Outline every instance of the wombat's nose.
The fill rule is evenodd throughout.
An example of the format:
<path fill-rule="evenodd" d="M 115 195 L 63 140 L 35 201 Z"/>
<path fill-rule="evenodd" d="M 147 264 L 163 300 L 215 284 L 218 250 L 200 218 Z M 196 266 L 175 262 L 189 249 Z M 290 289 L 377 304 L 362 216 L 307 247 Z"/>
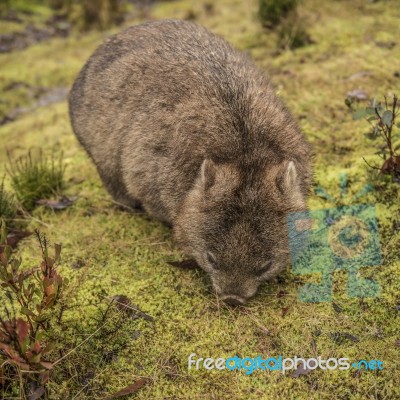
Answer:
<path fill-rule="evenodd" d="M 245 304 L 245 300 L 237 297 L 232 297 L 228 296 L 221 299 L 228 304 L 233 306 L 237 306 Z"/>

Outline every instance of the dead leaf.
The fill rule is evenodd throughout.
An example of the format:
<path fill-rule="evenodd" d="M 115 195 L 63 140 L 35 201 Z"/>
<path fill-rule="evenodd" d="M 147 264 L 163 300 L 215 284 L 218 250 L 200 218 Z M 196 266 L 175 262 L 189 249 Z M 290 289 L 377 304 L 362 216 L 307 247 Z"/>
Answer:
<path fill-rule="evenodd" d="M 53 368 L 53 363 L 46 361 L 40 361 L 40 363 L 44 368 L 49 369 L 49 370 Z"/>
<path fill-rule="evenodd" d="M 141 311 L 139 307 L 131 302 L 131 301 L 127 296 L 123 295 L 117 295 L 112 297 L 112 299 L 115 303 L 116 307 L 121 311 L 126 312 L 129 316 L 133 318 L 133 319 L 142 318 L 148 321 L 154 321 L 153 317 Z"/>
<path fill-rule="evenodd" d="M 354 100 L 358 100 L 361 101 L 366 100 L 368 99 L 368 95 L 364 90 L 360 89 L 357 89 L 347 92 L 347 97 Z"/>
<path fill-rule="evenodd" d="M 11 230 L 11 232 L 7 235 L 7 239 L 6 241 L 8 246 L 9 246 L 13 249 L 15 249 L 20 240 L 24 239 L 24 238 L 29 236 L 33 233 L 27 231 Z M 4 250 L 5 245 L 0 245 L 0 255 Z"/>
<path fill-rule="evenodd" d="M 112 297 L 112 299 L 116 304 L 117 309 L 121 310 L 122 311 L 131 311 L 132 309 L 132 303 L 130 299 L 127 296 L 123 295 L 116 295 Z"/>
<path fill-rule="evenodd" d="M 79 269 L 85 266 L 85 261 L 81 258 L 77 258 L 71 265 L 73 269 Z"/>
<path fill-rule="evenodd" d="M 284 317 L 287 313 L 289 309 L 288 307 L 284 307 L 283 309 L 282 307 L 282 317 Z"/>
<path fill-rule="evenodd" d="M 261 331 L 264 334 L 268 336 L 271 334 L 270 330 L 265 327 L 266 326 L 259 325 L 258 327 Z"/>
<path fill-rule="evenodd" d="M 354 342 L 360 342 L 360 338 L 356 336 L 346 332 L 342 333 L 342 336 Z"/>
<path fill-rule="evenodd" d="M 315 370 L 314 369 L 304 368 L 304 363 L 298 363 L 300 364 L 296 370 L 291 374 L 291 377 L 296 378 L 301 377 L 299 376 L 307 375 L 311 372 Z M 316 363 L 314 360 L 313 364 L 316 365 Z"/>
<path fill-rule="evenodd" d="M 383 164 L 381 168 L 381 173 L 384 174 L 389 174 L 400 175 L 400 156 L 394 156 L 389 158 L 383 163 Z"/>
<path fill-rule="evenodd" d="M 335 311 L 335 312 L 340 313 L 343 311 L 341 307 L 337 304 L 333 302 L 332 305 L 332 306 Z"/>
<path fill-rule="evenodd" d="M 393 41 L 375 41 L 375 44 L 379 47 L 384 48 L 391 49 L 395 47 L 397 43 Z"/>
<path fill-rule="evenodd" d="M 149 378 L 141 378 L 133 384 L 130 385 L 121 390 L 106 398 L 106 400 L 109 400 L 124 396 L 135 393 L 142 387 L 149 382 Z"/>
<path fill-rule="evenodd" d="M 317 346 L 316 342 L 314 338 L 312 338 L 311 341 L 311 346 L 314 353 L 315 355 L 317 352 Z"/>
<path fill-rule="evenodd" d="M 76 196 L 69 198 L 65 196 L 63 196 L 57 200 L 53 200 L 41 199 L 36 201 L 37 205 L 42 205 L 50 208 L 54 210 L 62 210 L 67 208 L 73 205 L 77 198 Z"/>
<path fill-rule="evenodd" d="M 361 71 L 357 72 L 348 77 L 346 80 L 349 81 L 356 80 L 365 77 L 373 76 L 373 74 L 369 71 Z"/>
<path fill-rule="evenodd" d="M 36 400 L 40 398 L 45 394 L 45 390 L 43 386 L 38 386 L 34 391 L 29 393 L 27 397 L 28 400 Z"/>
<path fill-rule="evenodd" d="M 395 341 L 395 345 L 398 347 L 400 347 L 400 339 Z"/>
<path fill-rule="evenodd" d="M 175 261 L 168 261 L 167 263 L 170 265 L 184 269 L 198 269 L 199 267 L 195 260 L 191 259 L 187 259 L 189 260 Z"/>

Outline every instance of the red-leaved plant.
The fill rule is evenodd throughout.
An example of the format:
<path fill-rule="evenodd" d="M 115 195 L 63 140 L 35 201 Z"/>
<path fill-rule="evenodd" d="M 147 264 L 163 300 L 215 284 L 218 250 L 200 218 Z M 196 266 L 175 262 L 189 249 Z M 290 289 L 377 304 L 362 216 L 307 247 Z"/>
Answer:
<path fill-rule="evenodd" d="M 60 256 L 61 245 L 56 244 L 54 257 L 49 256 L 47 239 L 36 230 L 35 233 L 41 249 L 42 259 L 39 268 L 21 269 L 22 260 L 14 255 L 11 248 L 7 243 L 7 233 L 5 223 L 0 220 L 0 284 L 10 302 L 10 308 L 5 308 L 3 316 L 0 313 L 0 385 L 6 385 L 8 381 L 15 380 L 15 376 L 19 376 L 24 387 L 28 381 L 43 385 L 47 382 L 53 364 L 46 359 L 46 355 L 53 349 L 54 343 L 45 339 L 46 333 L 50 327 L 49 321 L 59 300 L 66 282 L 62 278 L 55 268 Z"/>

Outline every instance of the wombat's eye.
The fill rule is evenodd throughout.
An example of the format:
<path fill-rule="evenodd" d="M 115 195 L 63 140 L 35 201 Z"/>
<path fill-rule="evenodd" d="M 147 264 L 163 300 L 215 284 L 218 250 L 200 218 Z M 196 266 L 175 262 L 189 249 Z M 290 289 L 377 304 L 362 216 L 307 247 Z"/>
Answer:
<path fill-rule="evenodd" d="M 214 255 L 210 252 L 206 252 L 206 258 L 209 263 L 214 267 L 216 266 L 216 259 Z"/>

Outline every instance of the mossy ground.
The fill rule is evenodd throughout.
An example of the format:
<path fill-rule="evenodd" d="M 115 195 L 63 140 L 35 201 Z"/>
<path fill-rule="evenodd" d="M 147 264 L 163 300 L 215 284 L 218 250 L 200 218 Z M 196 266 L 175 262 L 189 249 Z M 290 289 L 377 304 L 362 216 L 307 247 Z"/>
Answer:
<path fill-rule="evenodd" d="M 400 185 L 385 182 L 364 164 L 363 156 L 372 163 L 378 161 L 375 144 L 365 139 L 366 123 L 353 121 L 343 102 L 348 90 L 361 88 L 373 97 L 400 91 L 400 78 L 395 76 L 400 55 L 399 26 L 400 10 L 396 1 L 328 1 L 304 0 L 300 12 L 307 20 L 307 29 L 315 43 L 294 51 L 276 52 L 276 34 L 263 30 L 256 17 L 257 1 L 221 0 L 213 3 L 202 0 L 197 2 L 179 1 L 157 3 L 149 13 L 150 18 L 192 18 L 228 40 L 241 50 L 248 51 L 260 67 L 268 71 L 280 95 L 297 118 L 314 149 L 315 181 L 333 195 L 339 196 L 339 174 L 347 171 L 350 181 L 348 190 L 351 196 L 369 182 L 376 182 L 381 188 L 369 194 L 362 200 L 376 205 L 379 219 L 383 261 L 382 267 L 362 268 L 360 276 L 371 276 L 382 285 L 381 298 L 364 300 L 349 298 L 346 292 L 346 273 L 340 272 L 334 274 L 334 301 L 341 309 L 329 303 L 303 303 L 297 300 L 298 288 L 307 282 L 318 281 L 318 277 L 293 275 L 289 270 L 279 283 L 265 285 L 244 310 L 234 310 L 223 305 L 209 292 L 207 278 L 202 272 L 174 268 L 165 262 L 184 257 L 173 246 L 170 229 L 144 215 L 132 214 L 117 209 L 104 189 L 93 165 L 72 134 L 66 101 L 32 110 L 0 128 L 0 178 L 4 172 L 6 148 L 14 156 L 25 152 L 33 145 L 45 149 L 61 148 L 65 154 L 67 187 L 66 193 L 80 197 L 73 207 L 60 213 L 38 208 L 33 213 L 28 229 L 40 228 L 52 242 L 61 242 L 63 246 L 61 273 L 72 281 L 67 297 L 76 307 L 66 313 L 72 329 L 58 333 L 63 337 L 71 335 L 78 344 L 80 339 L 73 327 L 85 329 L 86 338 L 99 307 L 104 309 L 108 297 L 126 295 L 145 312 L 154 318 L 154 323 L 140 319 L 129 321 L 112 337 L 103 338 L 96 336 L 67 361 L 72 378 L 62 383 L 61 368 L 57 367 L 50 383 L 51 398 L 101 398 L 126 386 L 143 376 L 151 379 L 135 396 L 144 399 L 257 399 L 264 398 L 307 399 L 400 399 L 400 348 L 395 343 L 399 339 L 400 267 L 399 255 L 400 241 Z M 0 55 L 0 88 L 18 82 L 50 88 L 70 85 L 89 55 L 104 38 L 120 28 L 108 32 L 73 35 L 66 39 L 53 39 L 17 52 Z M 242 372 L 187 370 L 187 359 L 191 352 L 203 357 L 255 356 L 346 357 L 352 359 L 381 359 L 384 363 L 384 371 L 318 371 L 296 378 L 276 372 L 255 372 L 249 376 Z M 28 102 L 23 93 L 2 90 L 1 111 L 6 113 L 18 104 Z M 37 244 L 32 236 L 21 243 L 20 252 L 27 264 L 37 260 Z M 123 346 L 111 360 L 103 359 L 104 348 L 120 340 Z M 311 208 L 326 208 L 333 205 L 312 195 L 309 202 Z M 351 334 L 360 338 L 357 342 L 336 332 Z M 93 372 L 88 380 L 79 379 L 83 372 Z M 140 23 L 139 16 L 128 23 Z"/>

